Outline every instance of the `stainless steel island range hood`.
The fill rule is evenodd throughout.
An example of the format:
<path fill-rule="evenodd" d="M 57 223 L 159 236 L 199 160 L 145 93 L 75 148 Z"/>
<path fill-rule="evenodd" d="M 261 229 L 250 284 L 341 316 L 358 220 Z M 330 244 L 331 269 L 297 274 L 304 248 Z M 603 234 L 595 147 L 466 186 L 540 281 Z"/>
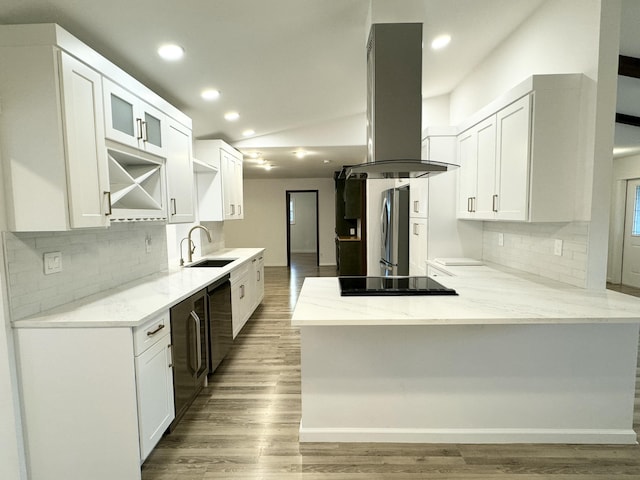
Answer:
<path fill-rule="evenodd" d="M 401 178 L 420 177 L 446 171 L 458 166 L 433 159 L 421 159 L 422 107 L 422 23 L 417 23 L 372 24 L 367 47 L 367 162 L 347 168 L 347 176 L 366 174 L 368 178 Z"/>

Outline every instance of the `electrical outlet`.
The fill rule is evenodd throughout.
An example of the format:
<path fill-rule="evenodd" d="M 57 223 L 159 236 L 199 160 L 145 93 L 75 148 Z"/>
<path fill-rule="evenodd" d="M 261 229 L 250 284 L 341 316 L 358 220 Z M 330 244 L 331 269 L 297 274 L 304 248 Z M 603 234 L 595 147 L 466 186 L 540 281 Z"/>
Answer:
<path fill-rule="evenodd" d="M 57 273 L 62 271 L 62 256 L 61 252 L 51 252 L 49 253 L 45 253 L 43 257 L 44 273 L 46 275 Z"/>
<path fill-rule="evenodd" d="M 498 246 L 504 246 L 504 234 L 502 233 L 498 233 Z"/>
<path fill-rule="evenodd" d="M 554 255 L 558 256 L 562 256 L 563 246 L 563 240 L 559 239 L 556 239 L 554 243 Z"/>

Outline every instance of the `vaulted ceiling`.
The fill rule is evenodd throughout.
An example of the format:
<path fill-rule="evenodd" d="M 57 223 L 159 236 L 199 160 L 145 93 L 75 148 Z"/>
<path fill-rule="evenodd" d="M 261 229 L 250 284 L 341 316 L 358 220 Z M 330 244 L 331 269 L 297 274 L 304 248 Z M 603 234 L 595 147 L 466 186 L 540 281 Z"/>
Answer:
<path fill-rule="evenodd" d="M 222 138 L 247 153 L 257 151 L 276 167 L 268 173 L 247 157 L 245 177 L 327 177 L 342 165 L 362 162 L 364 158 L 366 94 L 366 71 L 365 48 L 370 0 L 189 0 L 182 2 L 162 0 L 3 0 L 0 10 L 0 24 L 55 22 L 105 56 L 192 117 L 195 138 Z M 424 48 L 422 93 L 425 98 L 448 93 L 545 0 L 388 0 L 388 21 L 424 22 L 425 43 L 438 33 L 449 32 L 454 39 L 446 50 L 437 52 Z M 640 41 L 635 38 L 640 15 L 640 1 L 624 0 L 623 33 L 632 31 L 632 38 L 621 42 L 622 54 L 640 57 Z M 156 54 L 158 44 L 175 41 L 186 50 L 181 62 L 165 63 Z M 199 95 L 204 88 L 217 88 L 221 93 L 219 100 L 205 101 Z M 239 111 L 240 117 L 236 122 L 225 121 L 222 114 L 231 110 Z M 309 154 L 303 159 L 294 158 L 293 152 L 303 148 Z M 256 131 L 251 137 L 243 137 L 242 132 L 248 129 Z"/>

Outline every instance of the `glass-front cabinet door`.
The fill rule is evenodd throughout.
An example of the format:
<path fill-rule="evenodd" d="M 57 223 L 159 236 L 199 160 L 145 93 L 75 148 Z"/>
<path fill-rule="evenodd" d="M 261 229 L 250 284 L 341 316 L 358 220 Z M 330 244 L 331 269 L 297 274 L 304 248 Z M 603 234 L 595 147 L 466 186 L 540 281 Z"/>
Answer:
<path fill-rule="evenodd" d="M 165 122 L 163 114 L 128 91 L 105 78 L 103 83 L 105 112 L 105 129 L 107 138 L 120 143 L 164 157 L 164 134 Z"/>

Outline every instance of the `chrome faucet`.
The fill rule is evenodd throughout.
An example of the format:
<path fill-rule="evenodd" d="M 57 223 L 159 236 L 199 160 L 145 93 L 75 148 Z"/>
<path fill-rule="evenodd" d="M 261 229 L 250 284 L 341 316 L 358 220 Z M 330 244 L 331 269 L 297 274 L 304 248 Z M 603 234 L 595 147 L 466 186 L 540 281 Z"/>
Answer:
<path fill-rule="evenodd" d="M 187 260 L 189 263 L 192 262 L 192 255 L 195 250 L 195 245 L 191 238 L 192 232 L 197 229 L 202 229 L 206 233 L 207 237 L 209 243 L 211 243 L 211 238 L 210 231 L 205 227 L 201 225 L 196 225 L 190 229 L 187 237 L 183 238 L 180 243 L 180 253 L 181 251 L 180 266 L 184 265 L 184 261 L 182 257 L 182 244 L 184 240 L 188 240 L 188 249 Z"/>

